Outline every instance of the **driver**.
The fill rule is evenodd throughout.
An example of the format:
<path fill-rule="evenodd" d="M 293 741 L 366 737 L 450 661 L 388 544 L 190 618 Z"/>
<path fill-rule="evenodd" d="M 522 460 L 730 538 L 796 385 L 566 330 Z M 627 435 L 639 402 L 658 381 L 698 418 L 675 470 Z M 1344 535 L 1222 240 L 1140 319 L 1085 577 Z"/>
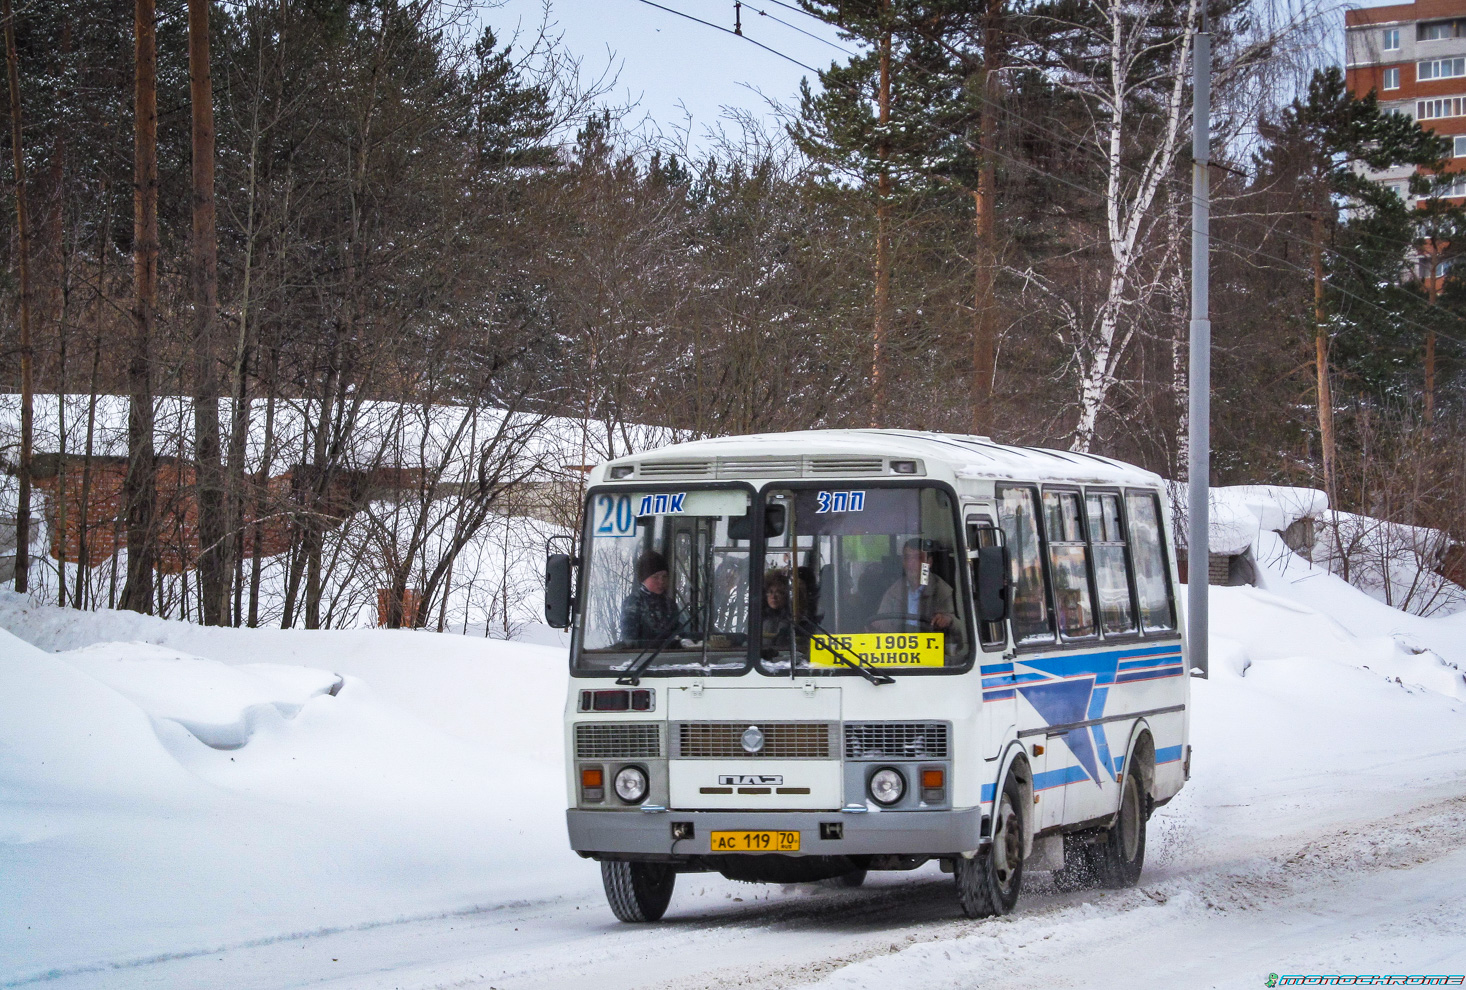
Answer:
<path fill-rule="evenodd" d="M 623 601 L 620 616 L 620 631 L 622 643 L 628 646 L 641 647 L 657 644 L 672 631 L 676 618 L 672 602 L 667 595 L 669 580 L 668 568 L 664 556 L 655 550 L 646 550 L 637 558 L 636 567 L 637 586 Z"/>
<path fill-rule="evenodd" d="M 883 618 L 872 624 L 889 627 L 879 631 L 915 631 L 924 629 L 956 633 L 958 629 L 955 623 L 956 610 L 953 588 L 931 569 L 932 553 L 937 547 L 935 541 L 927 539 L 909 539 L 902 548 L 903 575 L 885 592 L 877 611 Z"/>

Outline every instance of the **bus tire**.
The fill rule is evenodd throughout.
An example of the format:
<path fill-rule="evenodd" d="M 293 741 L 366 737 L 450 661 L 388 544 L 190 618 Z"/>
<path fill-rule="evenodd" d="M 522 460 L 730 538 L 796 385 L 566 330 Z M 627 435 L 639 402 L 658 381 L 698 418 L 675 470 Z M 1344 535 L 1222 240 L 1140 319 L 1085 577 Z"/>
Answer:
<path fill-rule="evenodd" d="M 1142 793 L 1139 774 L 1127 772 L 1122 782 L 1121 803 L 1115 822 L 1106 832 L 1103 841 L 1095 846 L 1091 854 L 1101 885 L 1110 888 L 1121 888 L 1135 885 L 1138 881 L 1143 867 L 1146 841 L 1147 800 Z"/>
<path fill-rule="evenodd" d="M 601 866 L 603 884 L 608 902 L 615 916 L 622 922 L 654 922 L 660 920 L 668 907 L 675 883 L 676 874 L 672 866 L 664 864 L 617 861 L 602 861 Z"/>
<path fill-rule="evenodd" d="M 866 882 L 868 870 L 863 869 L 857 869 L 825 881 L 831 887 L 841 889 L 849 889 L 860 888 Z"/>
<path fill-rule="evenodd" d="M 967 917 L 976 918 L 1008 914 L 1016 904 L 1021 887 L 1023 862 L 1026 807 L 1018 780 L 1010 773 L 996 802 L 992 842 L 970 859 L 959 856 L 954 859 L 954 874 L 960 906 Z"/>

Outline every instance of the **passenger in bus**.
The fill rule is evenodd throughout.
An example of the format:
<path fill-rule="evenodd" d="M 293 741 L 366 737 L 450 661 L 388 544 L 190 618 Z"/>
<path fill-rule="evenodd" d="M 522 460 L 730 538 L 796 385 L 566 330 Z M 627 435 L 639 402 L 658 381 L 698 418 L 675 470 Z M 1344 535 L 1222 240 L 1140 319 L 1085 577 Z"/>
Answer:
<path fill-rule="evenodd" d="M 763 583 L 765 596 L 762 614 L 762 633 L 765 641 L 777 643 L 788 636 L 792 617 L 789 598 L 790 583 L 787 572 L 781 569 L 771 569 L 764 574 Z"/>
<path fill-rule="evenodd" d="M 871 623 L 877 631 L 936 631 L 948 634 L 948 646 L 960 649 L 961 627 L 956 621 L 955 597 L 951 585 L 933 570 L 933 554 L 937 547 L 933 540 L 911 539 L 906 542 L 902 551 L 902 576 L 885 593 L 877 610 L 879 618 Z"/>
<path fill-rule="evenodd" d="M 654 550 L 646 550 L 637 558 L 636 567 L 637 588 L 623 600 L 620 617 L 621 644 L 628 647 L 642 647 L 659 645 L 672 631 L 676 621 L 675 609 L 668 595 L 669 575 L 666 560 L 662 554 Z"/>

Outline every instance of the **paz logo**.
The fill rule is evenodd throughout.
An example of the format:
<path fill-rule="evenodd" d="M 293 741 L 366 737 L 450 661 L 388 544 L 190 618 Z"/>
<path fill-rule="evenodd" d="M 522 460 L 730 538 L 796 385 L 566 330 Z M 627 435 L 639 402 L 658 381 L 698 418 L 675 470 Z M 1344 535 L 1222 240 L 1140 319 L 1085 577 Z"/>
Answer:
<path fill-rule="evenodd" d="M 1278 986 L 1278 974 L 1274 973 L 1270 973 L 1266 982 L 1265 986 L 1269 988 Z"/>

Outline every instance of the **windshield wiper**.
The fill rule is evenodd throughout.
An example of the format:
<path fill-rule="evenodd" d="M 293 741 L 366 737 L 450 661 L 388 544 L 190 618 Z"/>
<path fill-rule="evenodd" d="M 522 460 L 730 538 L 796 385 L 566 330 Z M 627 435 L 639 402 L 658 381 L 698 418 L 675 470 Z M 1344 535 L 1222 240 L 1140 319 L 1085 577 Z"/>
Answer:
<path fill-rule="evenodd" d="M 654 661 L 674 639 L 678 638 L 685 627 L 691 621 L 692 615 L 687 613 L 682 620 L 658 642 L 654 649 L 650 647 L 644 650 L 631 663 L 617 680 L 617 685 L 639 686 L 639 674 Z"/>
<path fill-rule="evenodd" d="M 827 630 L 823 626 L 811 619 L 804 618 L 797 621 L 811 627 L 826 639 L 825 646 L 835 660 L 855 670 L 873 684 L 878 685 L 895 683 L 895 679 L 889 675 L 881 672 L 862 657 L 840 644 L 835 635 Z"/>

